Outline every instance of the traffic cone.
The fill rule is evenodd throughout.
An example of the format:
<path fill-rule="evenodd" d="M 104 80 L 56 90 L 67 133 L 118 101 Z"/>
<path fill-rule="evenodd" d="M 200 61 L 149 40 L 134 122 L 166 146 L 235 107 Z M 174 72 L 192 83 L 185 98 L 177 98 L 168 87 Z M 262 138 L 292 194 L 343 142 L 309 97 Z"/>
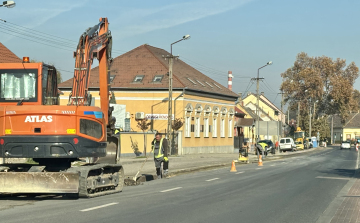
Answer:
<path fill-rule="evenodd" d="M 262 157 L 262 155 L 259 155 L 258 166 L 263 166 Z"/>
<path fill-rule="evenodd" d="M 359 147 L 357 143 L 356 145 L 356 151 L 358 151 L 358 147 Z"/>
<path fill-rule="evenodd" d="M 235 164 L 235 162 L 233 159 L 232 164 L 230 172 L 237 172 Z"/>

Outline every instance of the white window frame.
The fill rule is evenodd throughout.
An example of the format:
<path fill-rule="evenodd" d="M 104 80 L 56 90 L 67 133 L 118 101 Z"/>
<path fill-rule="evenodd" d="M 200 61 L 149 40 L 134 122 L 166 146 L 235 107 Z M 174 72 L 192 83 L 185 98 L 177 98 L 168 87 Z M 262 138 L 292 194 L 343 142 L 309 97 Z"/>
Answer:
<path fill-rule="evenodd" d="M 220 137 L 223 138 L 225 137 L 225 120 L 226 119 L 222 118 L 220 120 Z"/>
<path fill-rule="evenodd" d="M 143 80 L 145 75 L 136 75 L 133 81 L 133 83 L 141 83 Z"/>
<path fill-rule="evenodd" d="M 217 136 L 217 117 L 213 117 L 213 122 L 212 129 L 213 127 L 212 136 L 214 138 L 218 137 Z"/>
<path fill-rule="evenodd" d="M 186 116 L 185 119 L 185 137 L 191 137 L 191 117 Z"/>
<path fill-rule="evenodd" d="M 204 137 L 209 137 L 209 118 L 207 117 L 205 118 L 204 119 Z"/>
<path fill-rule="evenodd" d="M 195 130 L 194 128 L 195 137 L 200 137 L 200 117 L 195 117 Z"/>
<path fill-rule="evenodd" d="M 233 137 L 233 130 L 234 132 L 233 127 L 233 122 L 232 115 L 229 119 L 229 120 L 228 124 L 229 122 L 228 128 L 229 126 L 228 130 L 229 132 L 228 131 L 228 136 L 229 138 Z"/>

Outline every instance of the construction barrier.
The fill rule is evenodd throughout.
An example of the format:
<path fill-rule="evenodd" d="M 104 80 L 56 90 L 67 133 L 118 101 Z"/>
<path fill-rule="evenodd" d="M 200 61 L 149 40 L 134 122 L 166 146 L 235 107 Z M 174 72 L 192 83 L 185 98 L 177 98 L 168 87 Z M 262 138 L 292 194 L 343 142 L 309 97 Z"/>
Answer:
<path fill-rule="evenodd" d="M 235 164 L 235 162 L 233 159 L 232 164 L 230 172 L 237 172 Z"/>

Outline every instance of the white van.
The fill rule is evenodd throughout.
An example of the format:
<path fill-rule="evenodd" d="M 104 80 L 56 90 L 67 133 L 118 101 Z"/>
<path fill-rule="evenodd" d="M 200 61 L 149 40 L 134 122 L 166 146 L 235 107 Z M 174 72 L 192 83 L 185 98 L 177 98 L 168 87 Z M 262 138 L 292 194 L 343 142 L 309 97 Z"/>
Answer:
<path fill-rule="evenodd" d="M 296 146 L 293 139 L 291 138 L 281 138 L 280 141 L 279 146 L 280 152 L 287 151 L 294 151 L 296 150 Z"/>

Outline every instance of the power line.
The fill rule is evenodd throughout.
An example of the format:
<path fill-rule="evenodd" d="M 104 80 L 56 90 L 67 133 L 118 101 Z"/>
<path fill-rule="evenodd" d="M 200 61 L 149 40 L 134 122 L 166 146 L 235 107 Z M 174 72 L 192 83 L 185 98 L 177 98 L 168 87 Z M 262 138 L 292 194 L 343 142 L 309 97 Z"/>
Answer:
<path fill-rule="evenodd" d="M 0 23 L 0 28 L 1 26 L 2 30 L 5 30 L 9 32 L 19 34 L 17 35 L 14 34 L 15 36 L 20 37 L 19 35 L 31 38 L 37 40 L 41 40 L 42 42 L 46 42 L 50 44 L 59 45 L 62 47 L 68 47 L 73 49 L 75 48 L 75 44 L 73 45 L 72 46 L 66 43 L 66 45 L 61 42 L 58 42 L 51 39 L 43 38 L 41 37 L 43 36 L 37 36 L 29 34 L 26 34 L 21 31 L 15 30 L 14 29 L 3 26 L 4 25 Z"/>
<path fill-rule="evenodd" d="M 3 30 L 2 29 L 2 33 L 6 33 L 6 34 L 10 35 L 23 39 L 33 42 L 38 43 L 44 45 L 45 45 L 59 49 L 60 49 L 64 50 L 69 51 L 69 49 L 65 49 L 60 47 L 55 46 L 41 42 L 40 42 L 33 40 L 23 37 L 13 34 L 7 32 Z"/>

